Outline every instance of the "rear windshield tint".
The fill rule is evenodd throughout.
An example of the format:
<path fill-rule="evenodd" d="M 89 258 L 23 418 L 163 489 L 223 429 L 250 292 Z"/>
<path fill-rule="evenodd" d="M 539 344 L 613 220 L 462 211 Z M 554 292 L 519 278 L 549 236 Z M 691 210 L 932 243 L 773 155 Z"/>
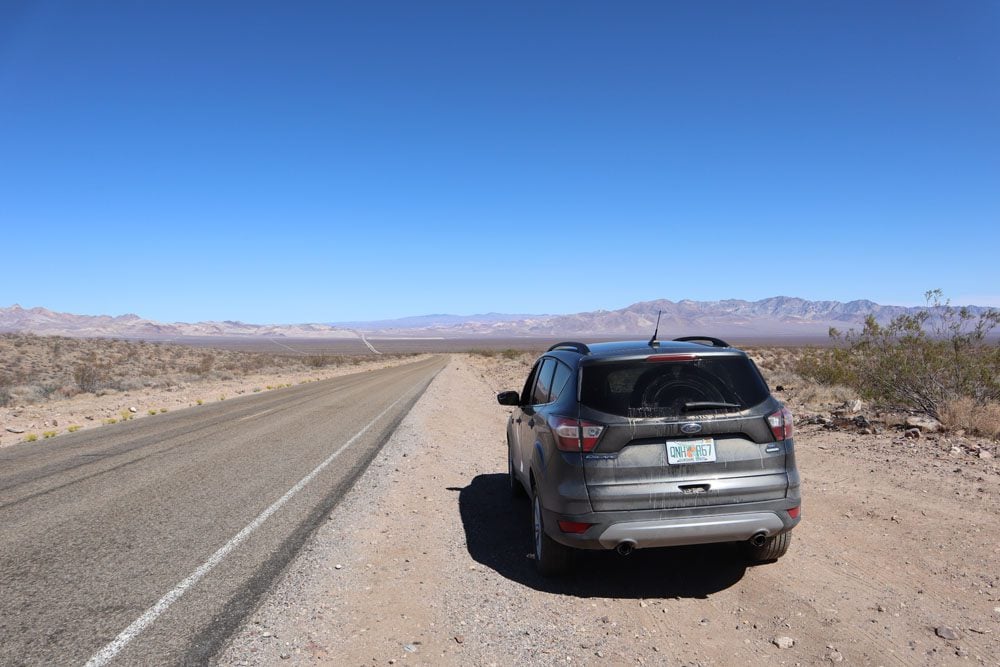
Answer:
<path fill-rule="evenodd" d="M 635 418 L 652 417 L 675 417 L 694 414 L 714 414 L 744 410 L 760 403 L 768 397 L 768 388 L 747 357 L 740 356 L 705 356 L 692 361 L 674 362 L 650 362 L 639 360 L 590 364 L 583 367 L 581 402 L 585 405 L 606 413 Z"/>

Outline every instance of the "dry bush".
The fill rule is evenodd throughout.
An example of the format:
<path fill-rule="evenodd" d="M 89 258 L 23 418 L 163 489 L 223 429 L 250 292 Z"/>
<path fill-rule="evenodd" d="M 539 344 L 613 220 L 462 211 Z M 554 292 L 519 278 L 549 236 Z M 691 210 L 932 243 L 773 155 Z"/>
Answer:
<path fill-rule="evenodd" d="M 87 393 L 91 393 L 95 392 L 102 386 L 104 378 L 102 373 L 97 367 L 90 363 L 82 363 L 77 365 L 73 371 L 73 377 L 74 381 L 81 391 Z"/>
<path fill-rule="evenodd" d="M 802 383 L 803 379 L 800 374 L 796 372 L 796 363 L 803 353 L 803 348 L 771 347 L 749 347 L 744 350 L 756 364 L 772 389 L 778 386 L 796 386 Z"/>
<path fill-rule="evenodd" d="M 794 372 L 799 360 L 808 352 L 809 348 L 768 346 L 770 347 L 747 347 L 743 349 L 763 371 L 778 372 Z"/>
<path fill-rule="evenodd" d="M 858 379 L 856 370 L 851 358 L 851 351 L 843 348 L 810 348 L 797 358 L 794 367 L 797 374 L 823 385 L 834 386 L 858 386 Z"/>
<path fill-rule="evenodd" d="M 969 433 L 995 438 L 1000 438 L 1000 403 L 992 401 L 982 404 L 968 397 L 962 397 L 946 402 L 941 411 L 941 420 L 945 426 L 955 429 L 964 429 Z"/>
<path fill-rule="evenodd" d="M 779 389 L 793 393 L 795 399 L 811 410 L 820 411 L 833 409 L 857 398 L 857 391 L 841 383 L 836 382 L 834 376 L 825 377 L 825 382 L 818 381 L 812 371 L 818 359 L 826 359 L 832 350 L 808 347 L 754 347 L 745 349 L 757 365 L 773 392 Z"/>
<path fill-rule="evenodd" d="M 203 376 L 208 374 L 213 368 L 215 360 L 215 355 L 210 353 L 206 353 L 202 355 L 198 365 L 197 373 Z"/>
<path fill-rule="evenodd" d="M 796 394 L 797 398 L 805 405 L 815 410 L 828 409 L 842 405 L 857 398 L 857 392 L 851 388 L 840 385 L 826 385 L 808 382 L 804 382 Z"/>
<path fill-rule="evenodd" d="M 342 362 L 342 358 L 336 356 L 324 354 L 306 356 L 305 363 L 312 368 L 323 368 L 332 365 L 338 365 Z"/>
<path fill-rule="evenodd" d="M 869 315 L 861 332 L 851 331 L 844 335 L 832 329 L 829 335 L 842 344 L 837 349 L 817 351 L 800 362 L 798 372 L 823 384 L 845 384 L 858 390 L 864 397 L 889 408 L 911 411 L 942 419 L 945 406 L 964 397 L 981 407 L 1000 400 L 1000 346 L 988 340 L 988 335 L 1000 322 L 1000 311 L 988 310 L 976 316 L 966 308 L 955 308 L 943 300 L 939 289 L 927 293 L 928 308 L 913 315 L 900 315 L 884 326 Z"/>

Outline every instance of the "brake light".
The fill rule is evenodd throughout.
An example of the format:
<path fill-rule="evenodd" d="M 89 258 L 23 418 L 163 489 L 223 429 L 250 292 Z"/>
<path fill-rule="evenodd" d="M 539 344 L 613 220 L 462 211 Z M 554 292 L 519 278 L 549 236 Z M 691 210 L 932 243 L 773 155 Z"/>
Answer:
<path fill-rule="evenodd" d="M 799 518 L 800 512 L 800 507 L 793 507 L 795 508 L 788 509 L 787 512 L 790 518 L 795 519 Z"/>
<path fill-rule="evenodd" d="M 665 362 L 688 361 L 693 361 L 697 359 L 697 356 L 693 354 L 663 354 L 659 355 L 653 355 L 646 358 L 646 362 Z"/>
<path fill-rule="evenodd" d="M 784 406 L 779 410 L 767 416 L 767 420 L 775 439 L 779 441 L 790 439 L 793 433 L 793 418 L 792 414 L 788 408 Z"/>
<path fill-rule="evenodd" d="M 585 421 L 561 417 L 551 417 L 549 421 L 550 426 L 555 436 L 557 448 L 562 451 L 583 452 L 593 451 L 605 426 Z"/>

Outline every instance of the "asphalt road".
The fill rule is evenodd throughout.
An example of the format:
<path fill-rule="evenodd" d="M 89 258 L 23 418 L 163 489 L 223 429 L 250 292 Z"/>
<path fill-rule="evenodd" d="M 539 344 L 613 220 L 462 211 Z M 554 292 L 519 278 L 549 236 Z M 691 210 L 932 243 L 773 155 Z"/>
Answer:
<path fill-rule="evenodd" d="M 441 356 L 419 362 L 235 399 L 0 450 L 0 665 L 203 664 L 211 659 L 320 522 L 324 520 L 447 360 Z"/>

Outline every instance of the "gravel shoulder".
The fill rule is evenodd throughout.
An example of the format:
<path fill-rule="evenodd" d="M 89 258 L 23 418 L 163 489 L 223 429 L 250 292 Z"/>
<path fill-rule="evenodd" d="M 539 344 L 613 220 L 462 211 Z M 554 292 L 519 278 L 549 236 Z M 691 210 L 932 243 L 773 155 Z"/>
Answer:
<path fill-rule="evenodd" d="M 218 658 L 222 665 L 320 665 L 701 664 L 805 664 L 832 663 L 886 665 L 999 664 L 1000 658 L 1000 467 L 993 458 L 978 458 L 942 440 L 904 439 L 893 433 L 865 436 L 806 425 L 797 430 L 796 443 L 803 484 L 803 517 L 788 555 L 776 563 L 747 568 L 732 545 L 637 552 L 625 559 L 613 553 L 584 553 L 574 577 L 549 581 L 536 576 L 530 557 L 528 504 L 508 499 L 503 431 L 507 413 L 493 398 L 496 390 L 518 388 L 519 379 L 495 359 L 454 354 L 375 460 Z"/>

